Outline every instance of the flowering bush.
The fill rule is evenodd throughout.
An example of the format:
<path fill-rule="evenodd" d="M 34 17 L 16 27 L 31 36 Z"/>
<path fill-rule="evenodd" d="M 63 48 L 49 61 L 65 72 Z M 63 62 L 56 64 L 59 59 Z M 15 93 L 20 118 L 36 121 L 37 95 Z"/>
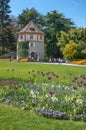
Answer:
<path fill-rule="evenodd" d="M 33 69 L 32 71 L 27 73 L 32 74 L 32 75 L 31 79 L 28 81 L 24 81 L 8 80 L 0 79 L 0 102 L 3 102 L 14 105 L 14 106 L 19 107 L 22 109 L 25 109 L 32 110 L 41 115 L 48 118 L 62 119 L 81 120 L 86 121 L 86 75 L 84 74 L 74 77 L 73 76 L 71 80 L 72 80 L 70 85 L 62 82 L 57 82 L 53 84 L 52 79 L 53 78 L 58 78 L 60 77 L 56 74 L 52 72 L 46 72 L 46 73 L 38 71 L 39 72 L 35 72 Z M 36 75 L 36 73 L 38 73 L 44 77 L 44 80 L 37 80 L 37 82 L 34 82 L 34 79 Z M 32 78 L 33 76 L 33 80 Z M 71 73 L 70 74 L 71 76 Z"/>

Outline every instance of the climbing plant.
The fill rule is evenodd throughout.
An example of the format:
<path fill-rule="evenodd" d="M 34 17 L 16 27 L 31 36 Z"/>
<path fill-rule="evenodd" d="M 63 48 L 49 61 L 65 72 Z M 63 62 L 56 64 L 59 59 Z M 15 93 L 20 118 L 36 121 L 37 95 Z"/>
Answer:
<path fill-rule="evenodd" d="M 17 45 L 17 57 L 20 58 L 24 58 L 28 57 L 28 53 L 29 45 L 27 44 L 30 44 L 26 41 L 20 41 L 22 42 L 18 42 Z"/>

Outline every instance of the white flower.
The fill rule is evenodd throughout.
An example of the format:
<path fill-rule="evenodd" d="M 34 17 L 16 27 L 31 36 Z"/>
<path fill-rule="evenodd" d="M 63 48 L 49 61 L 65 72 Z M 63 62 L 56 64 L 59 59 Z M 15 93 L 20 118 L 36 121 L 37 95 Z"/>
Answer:
<path fill-rule="evenodd" d="M 82 105 L 83 101 L 82 99 L 77 99 L 76 102 L 77 103 Z"/>
<path fill-rule="evenodd" d="M 30 93 L 33 98 L 36 98 L 36 96 L 33 90 L 31 90 Z"/>
<path fill-rule="evenodd" d="M 58 98 L 55 97 L 51 97 L 51 98 L 53 102 L 58 101 Z"/>
<path fill-rule="evenodd" d="M 30 94 L 33 95 L 34 93 L 33 89 L 32 91 L 31 89 Z"/>
<path fill-rule="evenodd" d="M 45 97 L 48 98 L 49 97 L 46 93 Z"/>
<path fill-rule="evenodd" d="M 54 88 L 55 87 L 52 83 L 51 87 Z"/>

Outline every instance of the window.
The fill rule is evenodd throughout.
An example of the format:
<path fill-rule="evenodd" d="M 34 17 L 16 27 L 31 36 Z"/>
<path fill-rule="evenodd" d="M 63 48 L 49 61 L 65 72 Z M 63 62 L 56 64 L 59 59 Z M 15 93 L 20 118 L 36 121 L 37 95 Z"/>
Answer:
<path fill-rule="evenodd" d="M 30 31 L 35 31 L 35 28 L 30 28 Z"/>
<path fill-rule="evenodd" d="M 35 47 L 35 43 L 31 42 L 30 44 L 29 42 L 29 47 Z"/>
<path fill-rule="evenodd" d="M 33 39 L 33 35 L 30 35 L 30 39 Z"/>
<path fill-rule="evenodd" d="M 21 34 L 20 37 L 20 39 L 23 39 L 24 37 L 25 36 Z"/>
<path fill-rule="evenodd" d="M 42 36 L 40 36 L 40 40 L 42 40 Z"/>
<path fill-rule="evenodd" d="M 34 43 L 30 43 L 30 46 L 33 47 L 34 45 Z"/>

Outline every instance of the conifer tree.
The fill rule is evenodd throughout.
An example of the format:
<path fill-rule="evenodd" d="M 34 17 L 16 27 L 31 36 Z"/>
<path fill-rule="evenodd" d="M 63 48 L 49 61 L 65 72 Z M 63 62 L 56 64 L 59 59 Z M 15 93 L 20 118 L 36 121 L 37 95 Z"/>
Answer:
<path fill-rule="evenodd" d="M 15 39 L 13 35 L 13 33 L 11 29 L 12 29 L 11 23 L 10 14 L 11 13 L 9 4 L 10 0 L 0 0 L 0 55 L 1 55 L 7 52 L 8 51 L 10 51 L 11 47 L 12 45 L 13 47 L 13 41 L 14 43 Z"/>

